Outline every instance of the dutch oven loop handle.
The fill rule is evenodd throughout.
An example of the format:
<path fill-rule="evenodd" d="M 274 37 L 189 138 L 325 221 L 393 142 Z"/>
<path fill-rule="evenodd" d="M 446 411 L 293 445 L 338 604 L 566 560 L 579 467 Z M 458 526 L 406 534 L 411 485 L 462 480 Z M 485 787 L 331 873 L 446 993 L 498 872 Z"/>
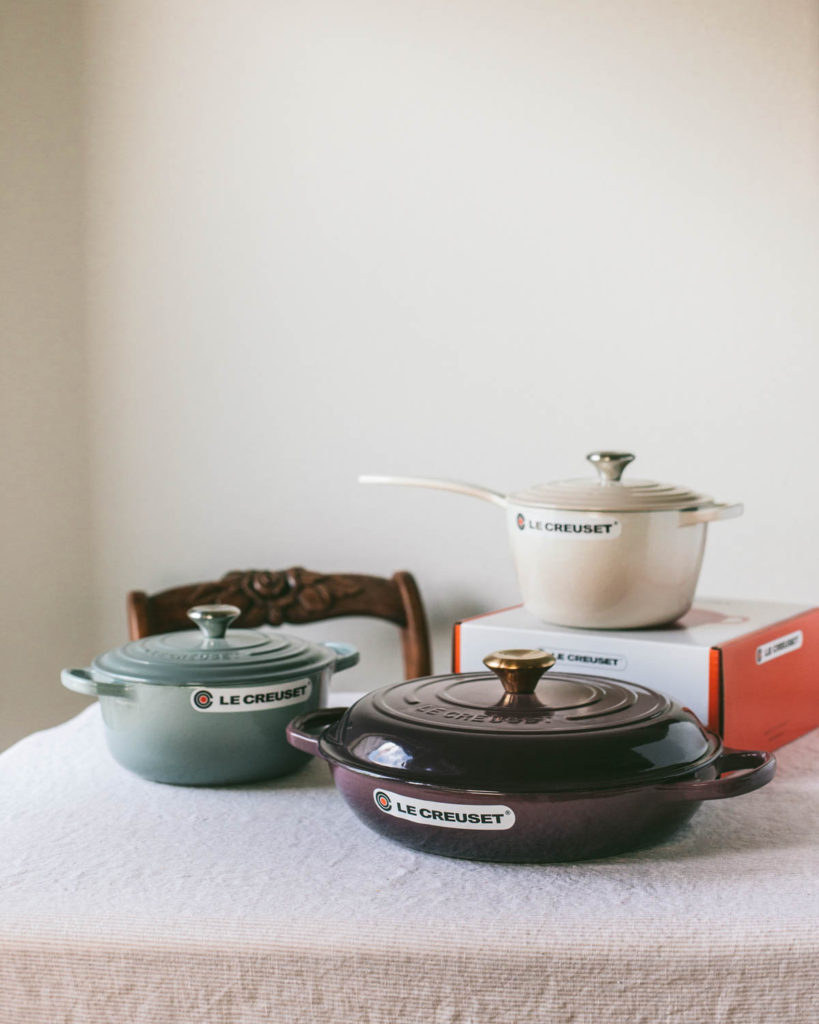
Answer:
<path fill-rule="evenodd" d="M 335 707 L 331 708 L 323 708 L 298 716 L 289 722 L 286 727 L 286 736 L 289 743 L 297 749 L 313 756 L 322 756 L 319 747 L 319 740 L 326 728 L 338 721 L 346 711 L 346 707 Z"/>
<path fill-rule="evenodd" d="M 678 799 L 699 801 L 737 796 L 751 792 L 765 785 L 773 778 L 776 768 L 776 760 L 773 754 L 766 752 L 737 750 L 725 748 L 719 756 L 714 765 L 719 775 L 715 779 L 687 780 L 660 786 L 660 790 L 671 794 Z"/>
<path fill-rule="evenodd" d="M 682 527 L 719 521 L 735 518 L 743 514 L 744 508 L 743 503 L 727 503 L 723 502 L 706 506 L 700 509 L 681 511 L 678 525 Z"/>
<path fill-rule="evenodd" d="M 346 643 L 330 641 L 324 641 L 323 646 L 330 648 L 336 655 L 334 671 L 339 672 L 356 665 L 360 659 L 360 655 L 358 649 L 353 645 Z"/>
<path fill-rule="evenodd" d="M 132 687 L 124 683 L 113 681 L 103 681 L 94 677 L 90 669 L 84 668 L 62 669 L 61 676 L 62 685 L 68 689 L 89 696 L 110 696 L 128 698 L 132 697 Z"/>

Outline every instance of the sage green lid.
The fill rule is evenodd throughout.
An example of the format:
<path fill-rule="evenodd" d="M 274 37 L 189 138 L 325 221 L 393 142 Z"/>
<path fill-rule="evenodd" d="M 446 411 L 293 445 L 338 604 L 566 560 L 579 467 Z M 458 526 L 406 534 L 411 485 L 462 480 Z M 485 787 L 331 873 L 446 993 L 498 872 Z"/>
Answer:
<path fill-rule="evenodd" d="M 277 632 L 228 628 L 241 610 L 233 605 L 203 605 L 192 608 L 187 614 L 200 629 L 155 635 L 136 640 L 98 656 L 92 663 L 92 674 L 114 681 L 176 686 L 183 685 L 233 686 L 254 685 L 272 680 L 284 681 L 309 675 L 335 663 L 338 654 L 330 647 Z"/>

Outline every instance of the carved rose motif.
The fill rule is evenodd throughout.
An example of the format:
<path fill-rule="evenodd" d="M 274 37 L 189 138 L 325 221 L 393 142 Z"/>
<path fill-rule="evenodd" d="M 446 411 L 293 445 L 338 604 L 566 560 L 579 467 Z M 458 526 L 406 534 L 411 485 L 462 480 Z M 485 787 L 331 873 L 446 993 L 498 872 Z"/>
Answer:
<path fill-rule="evenodd" d="M 238 584 L 255 599 L 270 600 L 283 597 L 289 592 L 288 580 L 286 572 L 258 571 L 244 573 L 238 572 L 228 573 L 224 578 L 225 582 L 235 579 Z"/>
<path fill-rule="evenodd" d="M 280 625 L 284 622 L 300 623 L 326 616 L 339 600 L 361 593 L 362 586 L 351 578 L 337 575 L 329 576 L 295 567 L 287 570 L 275 572 L 266 570 L 236 571 L 226 574 L 218 584 L 204 585 L 194 596 L 194 603 L 223 603 L 234 604 L 242 610 L 242 623 L 250 628 L 264 624 Z"/>

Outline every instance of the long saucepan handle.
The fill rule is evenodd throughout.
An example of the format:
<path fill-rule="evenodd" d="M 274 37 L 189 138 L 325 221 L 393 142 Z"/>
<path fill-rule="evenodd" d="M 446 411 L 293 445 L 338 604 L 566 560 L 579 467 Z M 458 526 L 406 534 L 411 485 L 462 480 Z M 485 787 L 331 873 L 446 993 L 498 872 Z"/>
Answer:
<path fill-rule="evenodd" d="M 500 492 L 474 484 L 458 481 L 429 478 L 406 477 L 371 475 L 363 475 L 358 477 L 358 482 L 368 484 L 386 484 L 417 487 L 431 489 L 443 490 L 482 499 L 505 508 L 507 504 L 507 496 Z"/>
<path fill-rule="evenodd" d="M 286 727 L 286 736 L 289 743 L 296 748 L 313 756 L 321 756 L 319 745 L 319 739 L 325 729 L 339 720 L 346 711 L 346 707 L 335 707 L 331 708 L 323 708 L 298 716 L 289 722 Z"/>
<path fill-rule="evenodd" d="M 724 749 L 715 762 L 715 767 L 719 775 L 715 779 L 685 780 L 656 787 L 660 790 L 679 799 L 700 801 L 736 796 L 751 792 L 765 785 L 773 778 L 776 768 L 776 759 L 772 753 L 765 752 Z"/>

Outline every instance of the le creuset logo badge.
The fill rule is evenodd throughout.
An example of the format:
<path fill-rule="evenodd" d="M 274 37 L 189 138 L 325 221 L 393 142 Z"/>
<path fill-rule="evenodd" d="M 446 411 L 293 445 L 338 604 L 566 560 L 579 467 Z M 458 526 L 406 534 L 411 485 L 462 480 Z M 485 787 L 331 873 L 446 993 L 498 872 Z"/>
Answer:
<path fill-rule="evenodd" d="M 455 804 L 433 801 L 427 801 L 410 798 L 382 789 L 378 789 L 373 792 L 374 801 L 379 810 L 388 815 L 420 824 L 457 829 L 480 830 L 508 830 L 515 824 L 515 815 L 513 810 L 505 805 L 491 805 Z"/>
<path fill-rule="evenodd" d="M 803 632 L 799 630 L 760 646 L 756 650 L 756 665 L 761 665 L 771 660 L 800 649 L 803 643 Z"/>
<path fill-rule="evenodd" d="M 271 710 L 285 706 L 301 703 L 309 699 L 312 691 L 312 682 L 309 678 L 287 682 L 282 684 L 251 687 L 220 688 L 212 690 L 196 689 L 191 694 L 190 701 L 195 710 L 206 713 L 223 713 Z"/>
<path fill-rule="evenodd" d="M 628 663 L 626 658 L 622 656 L 608 653 L 596 652 L 585 652 L 549 649 L 564 669 L 575 667 L 585 670 L 598 669 L 620 671 L 624 670 Z"/>
<path fill-rule="evenodd" d="M 621 525 L 619 519 L 608 517 L 597 517 L 587 513 L 564 512 L 544 515 L 533 511 L 530 515 L 519 512 L 514 519 L 519 530 L 550 535 L 557 537 L 564 537 L 591 539 L 612 539 L 620 535 Z"/>

